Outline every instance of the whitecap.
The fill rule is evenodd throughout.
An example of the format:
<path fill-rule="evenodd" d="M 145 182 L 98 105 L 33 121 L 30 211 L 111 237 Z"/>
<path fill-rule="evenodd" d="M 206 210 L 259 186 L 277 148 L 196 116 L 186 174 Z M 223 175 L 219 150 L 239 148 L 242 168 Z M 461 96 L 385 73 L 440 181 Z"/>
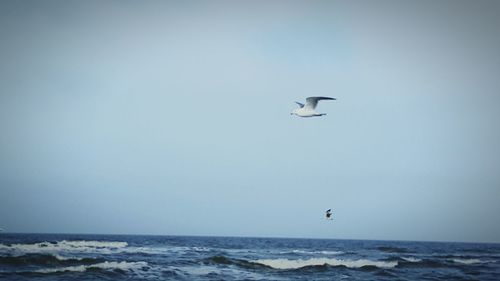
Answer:
<path fill-rule="evenodd" d="M 48 242 L 44 242 L 28 244 L 12 244 L 10 245 L 0 244 L 0 253 L 6 253 L 10 255 L 22 255 L 28 253 L 35 253 L 39 254 L 50 253 L 62 253 L 66 252 L 75 253 L 100 253 L 104 254 L 116 252 L 117 250 L 122 249 L 128 246 L 127 242 L 109 241 L 83 241 L 78 240 L 74 241 L 63 240 L 55 243 Z"/>
<path fill-rule="evenodd" d="M 124 262 L 126 261 L 118 262 L 111 262 L 105 261 L 105 262 L 89 265 L 83 265 L 73 266 L 54 268 L 48 268 L 32 271 L 38 273 L 48 273 L 65 272 L 69 271 L 70 272 L 83 272 L 87 270 L 92 268 L 96 269 L 113 270 L 117 269 L 125 271 L 133 271 L 142 269 L 148 266 L 147 262 L 140 261 L 138 262 Z"/>
<path fill-rule="evenodd" d="M 402 257 L 403 260 L 410 262 L 419 262 L 423 260 L 418 258 L 412 257 Z"/>
<path fill-rule="evenodd" d="M 295 260 L 285 259 L 263 259 L 255 260 L 254 262 L 265 265 L 269 266 L 276 269 L 296 269 L 308 266 L 328 265 L 333 266 L 345 266 L 349 268 L 359 268 L 365 266 L 375 266 L 381 268 L 392 268 L 398 265 L 398 261 L 374 261 L 365 259 L 355 260 L 346 260 L 330 258 L 312 258 L 310 259 L 299 259 Z"/>
<path fill-rule="evenodd" d="M 58 243 L 58 244 L 64 247 L 65 246 L 78 248 L 80 247 L 101 248 L 123 248 L 128 246 L 128 242 L 114 241 L 90 241 L 82 240 L 70 241 L 64 240 L 59 242 Z"/>
<path fill-rule="evenodd" d="M 342 251 L 319 251 L 318 253 L 326 255 L 340 255 L 345 253 Z"/>
<path fill-rule="evenodd" d="M 156 247 L 128 247 L 119 251 L 119 252 L 130 253 L 141 253 L 154 255 L 163 254 L 181 254 L 179 255 L 186 254 L 192 252 L 208 252 L 214 249 L 205 247 L 197 247 L 177 246 L 160 246 Z"/>
<path fill-rule="evenodd" d="M 467 264 L 471 264 L 482 263 L 484 262 L 479 259 L 474 259 L 476 258 L 470 259 L 463 259 L 455 258 L 451 260 L 456 263 Z"/>
<path fill-rule="evenodd" d="M 267 280 L 266 276 L 263 275 L 256 272 L 252 272 L 235 268 L 222 268 L 214 266 L 185 266 L 181 267 L 177 267 L 173 268 L 177 273 L 179 273 L 185 277 L 191 279 L 195 276 L 198 277 L 214 275 L 221 276 L 234 276 L 238 279 L 249 280 Z M 284 279 L 272 278 L 275 280 L 286 280 Z"/>
<path fill-rule="evenodd" d="M 208 252 L 212 250 L 211 248 L 205 247 L 192 247 L 193 250 L 199 252 Z"/>
<path fill-rule="evenodd" d="M 56 259 L 60 261 L 73 260 L 78 260 L 80 261 L 84 258 L 78 257 L 74 257 L 62 256 L 58 254 L 53 254 L 52 256 L 56 258 Z"/>
<path fill-rule="evenodd" d="M 311 255 L 315 255 L 319 254 L 324 255 L 339 255 L 345 253 L 341 251 L 326 251 L 328 250 L 320 251 L 311 251 L 296 249 L 298 250 L 292 250 L 291 253 L 306 254 Z M 280 253 L 285 254 L 290 253 L 289 251 L 287 252 L 285 251 Z"/>

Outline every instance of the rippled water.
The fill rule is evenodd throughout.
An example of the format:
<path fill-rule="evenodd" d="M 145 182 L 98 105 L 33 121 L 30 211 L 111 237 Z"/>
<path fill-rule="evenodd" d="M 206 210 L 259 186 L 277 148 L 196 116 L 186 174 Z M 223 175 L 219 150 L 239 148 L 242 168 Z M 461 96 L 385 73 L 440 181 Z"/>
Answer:
<path fill-rule="evenodd" d="M 500 280 L 500 244 L 444 243 L 344 240 L 215 237 L 82 235 L 0 234 L 0 279 L 15 280 L 118 280 L 122 279 L 133 280 L 335 280 L 339 279 L 358 280 Z"/>

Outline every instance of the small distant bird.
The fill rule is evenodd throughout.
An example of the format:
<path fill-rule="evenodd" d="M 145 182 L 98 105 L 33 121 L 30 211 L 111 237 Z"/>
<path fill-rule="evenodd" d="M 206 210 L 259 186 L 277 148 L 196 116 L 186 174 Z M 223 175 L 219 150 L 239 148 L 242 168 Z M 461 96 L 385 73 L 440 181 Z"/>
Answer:
<path fill-rule="evenodd" d="M 336 100 L 335 98 L 327 97 L 308 97 L 305 104 L 299 103 L 301 102 L 295 102 L 301 107 L 297 109 L 296 109 L 291 112 L 291 115 L 296 115 L 300 117 L 313 117 L 326 115 L 326 113 L 319 113 L 315 111 L 315 109 L 318 103 L 318 101 L 323 100 Z"/>
<path fill-rule="evenodd" d="M 328 209 L 325 214 L 327 220 L 328 219 L 332 219 L 331 216 L 332 214 L 331 209 Z"/>

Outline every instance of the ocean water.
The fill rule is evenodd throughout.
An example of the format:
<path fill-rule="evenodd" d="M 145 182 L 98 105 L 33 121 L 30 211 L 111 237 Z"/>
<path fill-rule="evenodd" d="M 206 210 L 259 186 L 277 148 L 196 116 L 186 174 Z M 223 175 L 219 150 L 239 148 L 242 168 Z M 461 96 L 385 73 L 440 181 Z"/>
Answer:
<path fill-rule="evenodd" d="M 500 244 L 375 241 L 356 240 L 258 238 L 162 236 L 80 235 L 24 234 L 5 234 L 0 234 L 0 279 L 7 280 L 228 280 L 500 280 Z"/>

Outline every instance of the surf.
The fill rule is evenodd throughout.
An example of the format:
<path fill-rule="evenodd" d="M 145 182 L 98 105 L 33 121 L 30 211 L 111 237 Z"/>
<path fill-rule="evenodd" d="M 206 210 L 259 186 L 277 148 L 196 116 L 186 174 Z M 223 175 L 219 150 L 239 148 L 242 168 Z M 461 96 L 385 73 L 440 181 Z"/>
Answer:
<path fill-rule="evenodd" d="M 285 259 L 282 258 L 278 259 L 261 259 L 255 260 L 252 262 L 265 265 L 275 269 L 297 269 L 312 266 L 321 266 L 325 265 L 332 266 L 343 266 L 349 268 L 360 268 L 364 267 L 369 266 L 380 268 L 393 268 L 398 265 L 398 261 L 377 261 L 366 259 L 351 260 L 347 260 L 331 258 L 320 258 L 298 259 Z"/>
<path fill-rule="evenodd" d="M 29 243 L 23 244 L 19 243 L 15 244 L 0 244 L 0 254 L 21 255 L 28 253 L 101 253 L 113 253 L 113 252 L 124 248 L 128 246 L 128 242 L 112 241 L 67 240 L 61 240 L 63 241 L 51 242 L 46 241 L 37 243 Z"/>

